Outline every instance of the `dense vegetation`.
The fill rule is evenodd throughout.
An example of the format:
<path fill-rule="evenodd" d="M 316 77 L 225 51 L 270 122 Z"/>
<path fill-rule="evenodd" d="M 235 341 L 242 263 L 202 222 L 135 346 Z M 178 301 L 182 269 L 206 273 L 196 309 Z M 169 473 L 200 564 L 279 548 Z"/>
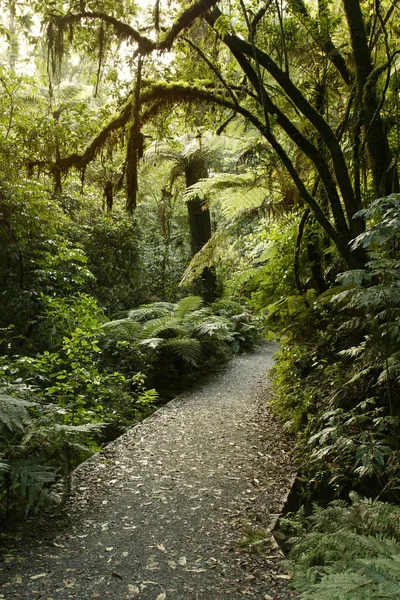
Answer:
<path fill-rule="evenodd" d="M 0 117 L 0 427 L 0 495 L 2 515 L 16 509 L 32 512 L 41 508 L 54 481 L 62 479 L 67 497 L 71 470 L 76 464 L 199 375 L 253 345 L 261 337 L 278 337 L 281 344 L 274 375 L 276 394 L 273 409 L 294 441 L 303 503 L 348 500 L 350 492 L 378 501 L 373 510 L 399 503 L 400 264 L 399 260 L 400 208 L 398 157 L 400 152 L 397 2 L 360 0 L 265 2 L 204 0 L 192 3 L 140 5 L 130 1 L 7 1 L 1 14 Z M 313 571 L 313 583 L 333 583 L 309 592 L 299 577 L 303 598 L 336 598 L 337 571 Z M 360 552 L 356 571 L 361 587 L 371 555 Z M 391 541 L 380 540 L 382 552 L 392 554 L 398 582 L 398 552 L 392 552 Z M 376 593 L 395 596 L 379 583 Z M 349 508 L 339 503 L 344 525 Z M 374 535 L 374 531 L 354 531 L 354 535 Z"/>

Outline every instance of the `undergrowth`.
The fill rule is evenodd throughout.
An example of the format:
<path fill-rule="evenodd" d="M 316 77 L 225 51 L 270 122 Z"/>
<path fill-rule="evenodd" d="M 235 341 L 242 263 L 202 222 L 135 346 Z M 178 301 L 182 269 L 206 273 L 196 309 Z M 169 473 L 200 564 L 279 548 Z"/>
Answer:
<path fill-rule="evenodd" d="M 100 447 L 152 412 L 155 408 L 199 375 L 215 367 L 242 349 L 251 347 L 259 337 L 249 315 L 238 303 L 220 302 L 211 307 L 204 307 L 200 298 L 191 295 L 177 303 L 157 302 L 126 311 L 109 322 L 95 300 L 82 292 L 69 297 L 40 296 L 41 314 L 37 335 L 47 342 L 47 349 L 33 355 L 22 354 L 0 357 L 0 374 L 2 381 L 0 389 L 0 516 L 7 516 L 10 512 L 27 513 L 38 511 L 54 500 L 64 503 L 69 494 L 72 470 Z M 51 484 L 61 482 L 62 494 L 57 496 L 51 490 Z M 6 334 L 12 335 L 12 328 L 3 331 L 3 344 L 7 341 Z"/>
<path fill-rule="evenodd" d="M 273 409 L 288 431 L 296 436 L 296 456 L 303 481 L 303 501 L 318 498 L 325 502 L 334 497 L 345 497 L 352 488 L 364 495 L 398 503 L 400 499 L 399 441 L 398 430 L 400 407 L 397 400 L 400 381 L 400 329 L 397 321 L 400 311 L 400 268 L 398 248 L 400 195 L 394 195 L 372 202 L 370 209 L 359 212 L 368 222 L 367 230 L 353 241 L 353 248 L 362 247 L 368 251 L 368 261 L 364 269 L 347 271 L 339 275 L 336 286 L 312 299 L 310 295 L 287 298 L 271 306 L 270 318 L 281 323 L 282 341 L 274 374 L 276 394 Z"/>
<path fill-rule="evenodd" d="M 312 514 L 306 517 L 303 510 L 296 514 L 288 515 L 280 520 L 280 527 L 284 533 L 291 549 L 287 566 L 293 571 L 293 584 L 303 600 L 362 600 L 383 598 L 391 600 L 397 600 L 400 595 L 400 551 L 398 543 L 400 536 L 400 507 L 386 503 L 362 498 L 353 493 L 350 503 L 339 500 L 332 502 L 325 509 L 314 504 Z"/>

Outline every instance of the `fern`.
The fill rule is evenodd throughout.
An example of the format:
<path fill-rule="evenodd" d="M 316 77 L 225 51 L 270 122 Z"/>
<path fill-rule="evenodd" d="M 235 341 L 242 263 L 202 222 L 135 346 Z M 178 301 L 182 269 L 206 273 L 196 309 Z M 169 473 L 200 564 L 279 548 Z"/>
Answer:
<path fill-rule="evenodd" d="M 228 342 L 232 342 L 235 338 L 232 332 L 232 323 L 228 320 L 217 316 L 209 317 L 204 323 L 195 324 L 194 331 L 200 336 L 204 336 L 218 340 Z"/>
<path fill-rule="evenodd" d="M 291 555 L 294 565 L 293 582 L 303 600 L 345 600 L 359 600 L 374 598 L 398 599 L 400 595 L 400 549 L 397 541 L 400 535 L 400 507 L 377 501 L 361 498 L 355 494 L 351 494 L 351 505 L 340 500 L 333 502 L 325 509 L 314 505 L 313 514 L 306 519 L 302 518 L 303 527 L 311 523 L 312 531 L 304 536 L 293 548 Z"/>
<path fill-rule="evenodd" d="M 153 337 L 151 338 L 146 338 L 140 341 L 139 344 L 143 346 L 146 346 L 152 349 L 157 349 L 164 340 L 164 338 L 158 337 Z"/>
<path fill-rule="evenodd" d="M 349 570 L 339 573 L 331 573 L 324 576 L 320 582 L 314 584 L 307 590 L 300 595 L 301 600 L 374 600 L 372 599 L 398 600 L 400 592 L 400 569 L 398 566 L 395 574 L 396 580 L 387 579 L 386 581 L 377 583 L 370 579 L 371 571 L 370 569 L 367 574 L 359 573 Z M 385 561 L 389 563 L 390 557 Z"/>
<path fill-rule="evenodd" d="M 142 337 L 145 338 L 156 337 L 160 337 L 160 334 L 167 334 L 167 332 L 172 332 L 176 335 L 185 335 L 185 327 L 181 325 L 181 322 L 176 319 L 174 315 L 170 316 L 164 317 L 152 320 L 146 323 L 142 331 Z"/>
<path fill-rule="evenodd" d="M 19 496 L 25 500 L 25 510 L 27 514 L 33 509 L 37 509 L 45 504 L 49 499 L 48 485 L 54 482 L 57 477 L 56 469 L 50 466 L 41 465 L 33 460 L 17 460 L 11 462 L 10 475 L 13 489 L 18 489 Z"/>
<path fill-rule="evenodd" d="M 128 318 L 124 319 L 119 319 L 102 324 L 102 332 L 106 340 L 106 346 L 119 340 L 136 341 L 140 338 L 141 326 L 135 321 Z"/>
<path fill-rule="evenodd" d="M 139 308 L 131 310 L 127 313 L 129 318 L 140 323 L 153 319 L 168 315 L 172 313 L 175 307 L 175 305 L 171 303 L 163 302 L 157 302 L 150 305 L 139 306 Z"/>
<path fill-rule="evenodd" d="M 10 431 L 17 429 L 23 431 L 25 427 L 31 420 L 26 407 L 33 406 L 33 403 L 7 394 L 0 389 L 0 424 L 6 427 Z"/>
<path fill-rule="evenodd" d="M 4 474 L 10 471 L 10 466 L 8 462 L 4 462 L 6 461 L 0 459 L 0 480 L 4 475 Z"/>
<path fill-rule="evenodd" d="M 211 267 L 217 265 L 220 260 L 227 257 L 226 246 L 230 235 L 237 226 L 237 222 L 234 223 L 230 223 L 224 226 L 220 226 L 206 243 L 195 255 L 191 260 L 182 277 L 180 284 L 181 286 L 185 286 L 193 282 L 196 278 L 200 277 L 203 271 L 207 267 Z"/>
<path fill-rule="evenodd" d="M 197 339 L 186 337 L 182 337 L 180 338 L 176 338 L 164 341 L 163 346 L 164 351 L 170 351 L 192 365 L 197 366 L 201 357 L 202 353 L 201 348 L 201 343 Z"/>
<path fill-rule="evenodd" d="M 189 296 L 184 298 L 179 302 L 174 311 L 174 317 L 182 324 L 186 318 L 193 312 L 198 310 L 202 306 L 202 301 L 201 297 L 197 296 Z"/>
<path fill-rule="evenodd" d="M 185 199 L 188 201 L 195 197 L 203 199 L 217 199 L 221 206 L 221 212 L 226 219 L 232 219 L 237 217 L 244 212 L 260 207 L 264 203 L 266 195 L 266 186 L 262 177 L 253 171 L 243 174 L 237 175 L 229 173 L 220 173 L 211 178 L 202 179 L 188 188 L 185 194 Z"/>

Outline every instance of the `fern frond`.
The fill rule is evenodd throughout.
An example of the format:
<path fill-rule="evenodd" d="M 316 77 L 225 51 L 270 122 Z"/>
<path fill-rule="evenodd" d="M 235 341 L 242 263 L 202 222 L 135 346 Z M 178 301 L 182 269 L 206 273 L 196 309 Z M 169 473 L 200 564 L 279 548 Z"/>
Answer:
<path fill-rule="evenodd" d="M 302 592 L 300 596 L 301 600 L 365 600 L 376 597 L 371 595 L 371 591 L 372 583 L 366 577 L 361 574 L 350 571 L 339 573 L 334 573 L 324 576 L 320 582 L 312 583 L 308 590 Z M 301 585 L 295 579 L 294 585 L 300 589 L 309 586 Z M 395 596 L 384 596 L 389 600 L 396 600 Z"/>
<path fill-rule="evenodd" d="M 363 342 L 357 346 L 352 347 L 338 352 L 339 355 L 345 357 L 350 358 L 354 358 L 358 357 L 365 352 L 366 346 L 366 344 L 367 343 Z"/>
<path fill-rule="evenodd" d="M 223 216 L 227 219 L 232 219 L 244 212 L 262 206 L 266 197 L 266 188 L 263 177 L 253 171 L 243 174 L 220 173 L 210 178 L 202 179 L 188 188 L 184 196 L 185 200 L 189 201 L 194 198 L 206 199 L 209 201 L 218 200 L 221 205 L 221 209 Z"/>
<path fill-rule="evenodd" d="M 53 467 L 39 464 L 33 460 L 19 460 L 10 462 L 11 470 L 11 477 L 12 487 L 25 502 L 25 509 L 28 514 L 32 509 L 36 510 L 42 506 L 49 498 L 49 493 L 46 487 L 57 479 L 57 472 Z"/>
<path fill-rule="evenodd" d="M 222 341 L 230 342 L 234 340 L 234 336 L 232 332 L 232 326 L 229 320 L 222 317 L 214 316 L 215 317 L 210 317 L 205 321 L 201 323 L 195 324 L 193 331 L 200 336 L 207 336 L 211 338 L 216 338 Z"/>
<path fill-rule="evenodd" d="M 170 351 L 192 365 L 197 366 L 202 354 L 201 349 L 201 343 L 196 339 L 188 337 L 183 337 L 179 338 L 175 338 L 168 340 L 164 341 L 163 346 L 163 351 Z"/>
<path fill-rule="evenodd" d="M 4 425 L 8 429 L 12 432 L 15 428 L 23 431 L 25 427 L 31 420 L 26 407 L 33 406 L 33 403 L 4 393 L 0 390 L 0 424 Z"/>
<path fill-rule="evenodd" d="M 151 338 L 147 338 L 140 341 L 140 345 L 146 346 L 152 349 L 155 349 L 160 346 L 160 345 L 164 340 L 165 342 L 164 338 L 157 337 L 153 337 Z"/>
<path fill-rule="evenodd" d="M 195 256 L 192 258 L 181 279 L 180 286 L 185 286 L 191 283 L 201 275 L 206 267 L 209 268 L 216 265 L 222 257 L 226 257 L 226 245 L 229 239 L 230 234 L 233 232 L 237 225 L 237 223 L 230 223 L 216 230 L 211 237 Z"/>
<path fill-rule="evenodd" d="M 86 434 L 100 431 L 104 424 L 102 423 L 88 423 L 86 424 L 78 425 L 74 425 L 54 424 L 54 430 L 57 432 L 62 432 L 66 437 L 75 435 Z"/>
<path fill-rule="evenodd" d="M 331 533 L 326 533 L 314 532 L 308 535 L 299 545 L 294 551 L 294 555 L 298 557 L 298 564 L 307 568 L 323 566 L 334 561 L 342 560 L 344 557 L 348 560 L 354 560 L 358 558 L 364 558 L 376 556 L 385 556 L 398 553 L 399 547 L 394 540 L 381 536 L 364 535 L 355 533 L 348 530 L 342 530 Z"/>
<path fill-rule="evenodd" d="M 163 333 L 170 331 L 178 335 L 180 334 L 183 335 L 186 333 L 185 328 L 181 326 L 180 322 L 176 318 L 175 316 L 167 316 L 152 320 L 146 323 L 142 331 L 142 337 L 143 339 L 159 337 Z"/>
<path fill-rule="evenodd" d="M 345 386 L 354 384 L 363 379 L 369 376 L 376 368 L 375 364 L 374 366 L 370 366 L 354 374 L 349 380 L 344 383 Z"/>
<path fill-rule="evenodd" d="M 172 303 L 164 302 L 157 302 L 149 305 L 144 305 L 137 308 L 129 311 L 128 314 L 129 319 L 133 320 L 140 323 L 153 319 L 162 317 L 168 315 L 172 313 L 176 305 Z"/>
<path fill-rule="evenodd" d="M 104 323 L 101 327 L 102 332 L 106 338 L 107 343 L 122 340 L 134 342 L 140 338 L 141 328 L 139 324 L 135 321 L 128 318 L 126 319 L 120 319 Z"/>
<path fill-rule="evenodd" d="M 10 467 L 9 463 L 5 462 L 4 461 L 0 459 L 0 479 L 4 474 L 5 473 L 10 471 Z"/>
<path fill-rule="evenodd" d="M 400 353 L 398 352 L 392 354 L 388 359 L 388 369 L 385 368 L 380 374 L 378 378 L 378 383 L 386 383 L 388 379 L 394 381 L 400 379 Z"/>
<path fill-rule="evenodd" d="M 202 303 L 202 298 L 198 296 L 189 296 L 180 300 L 174 311 L 174 317 L 180 322 L 178 323 L 183 323 L 188 316 L 193 312 L 197 310 L 201 307 Z"/>

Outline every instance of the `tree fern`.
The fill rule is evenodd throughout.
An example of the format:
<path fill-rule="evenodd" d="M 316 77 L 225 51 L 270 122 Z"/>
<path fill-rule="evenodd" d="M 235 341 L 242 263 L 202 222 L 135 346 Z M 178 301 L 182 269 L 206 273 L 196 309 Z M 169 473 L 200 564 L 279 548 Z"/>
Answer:
<path fill-rule="evenodd" d="M 201 344 L 199 340 L 188 337 L 181 337 L 163 341 L 163 351 L 170 351 L 187 362 L 197 367 L 202 354 Z"/>
<path fill-rule="evenodd" d="M 234 336 L 232 330 L 232 323 L 228 319 L 224 319 L 223 317 L 214 316 L 209 318 L 205 321 L 194 325 L 194 330 L 199 336 L 203 337 L 203 336 L 223 341 L 230 342 L 234 340 Z"/>
<path fill-rule="evenodd" d="M 206 199 L 210 202 L 217 200 L 220 205 L 221 212 L 224 217 L 229 220 L 237 217 L 244 212 L 261 207 L 266 198 L 266 186 L 262 176 L 253 171 L 243 174 L 221 173 L 207 179 L 202 179 L 188 188 L 184 198 L 188 201 L 195 197 Z"/>
<path fill-rule="evenodd" d="M 230 235 L 234 230 L 238 223 L 230 223 L 224 226 L 221 226 L 215 231 L 207 242 L 194 256 L 191 260 L 182 277 L 180 284 L 182 286 L 188 285 L 200 276 L 205 268 L 209 268 L 218 264 L 221 259 L 226 258 L 226 245 L 230 243 Z"/>
<path fill-rule="evenodd" d="M 158 302 L 148 305 L 143 305 L 136 309 L 131 310 L 127 313 L 129 318 L 140 323 L 153 319 L 160 317 L 165 316 L 172 313 L 175 307 L 174 303 L 162 302 Z"/>
<path fill-rule="evenodd" d="M 160 334 L 165 334 L 170 331 L 176 335 L 185 335 L 186 331 L 185 327 L 181 323 L 180 321 L 176 319 L 174 315 L 170 316 L 164 317 L 148 321 L 144 326 L 142 332 L 142 338 L 147 339 L 145 338 L 164 337 Z"/>
<path fill-rule="evenodd" d="M 155 349 L 159 347 L 161 345 L 164 340 L 165 342 L 164 338 L 160 337 L 153 337 L 149 338 L 145 338 L 138 343 L 143 346 L 147 346 L 148 348 Z"/>
<path fill-rule="evenodd" d="M 114 342 L 120 340 L 132 341 L 132 342 L 136 341 L 140 338 L 141 328 L 137 322 L 128 318 L 106 322 L 102 326 L 102 331 L 104 338 L 106 341 L 106 345 Z"/>
<path fill-rule="evenodd" d="M 182 299 L 178 304 L 174 310 L 174 317 L 182 324 L 188 316 L 192 313 L 200 308 L 202 304 L 202 299 L 198 296 L 189 296 Z"/>

